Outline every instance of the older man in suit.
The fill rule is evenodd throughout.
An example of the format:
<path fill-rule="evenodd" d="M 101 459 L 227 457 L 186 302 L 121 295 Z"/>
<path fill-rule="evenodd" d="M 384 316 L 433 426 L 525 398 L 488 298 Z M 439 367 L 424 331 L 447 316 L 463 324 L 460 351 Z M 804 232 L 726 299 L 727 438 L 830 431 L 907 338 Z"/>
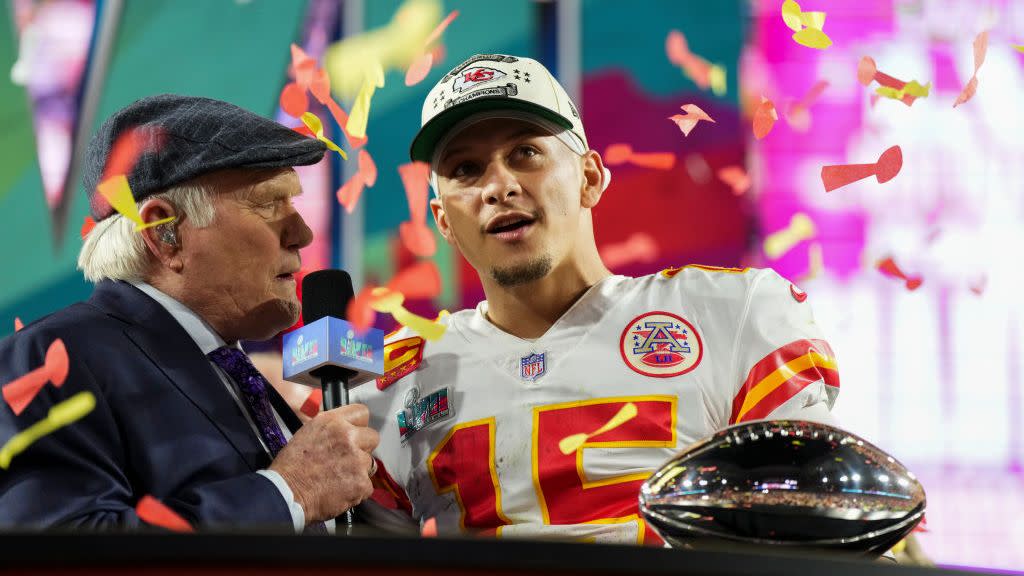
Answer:
<path fill-rule="evenodd" d="M 96 288 L 91 298 L 49 315 L 0 342 L 0 384 L 41 366 L 49 344 L 62 338 L 70 358 L 70 371 L 62 387 L 46 386 L 19 415 L 0 404 L 0 443 L 44 417 L 52 406 L 84 390 L 96 396 L 96 408 L 80 421 L 37 441 L 0 473 L 0 527 L 132 528 L 141 525 L 134 508 L 143 495 L 155 496 L 196 527 L 276 527 L 295 531 L 324 532 L 333 518 L 372 494 L 369 475 L 378 434 L 369 428 L 366 407 L 355 405 L 324 412 L 300 428 L 297 418 L 250 362 L 237 342 L 265 339 L 293 324 L 300 316 L 294 277 L 300 266 L 299 250 L 310 243 L 312 234 L 291 202 L 302 191 L 293 166 L 313 164 L 323 158 L 324 144 L 224 101 L 164 94 L 137 101 L 110 117 L 90 143 L 85 164 L 85 185 L 96 226 L 85 239 L 78 265 Z M 139 230 L 95 191 L 119 141 L 127 135 L 142 146 L 142 154 L 127 175 L 143 221 L 174 220 Z"/>

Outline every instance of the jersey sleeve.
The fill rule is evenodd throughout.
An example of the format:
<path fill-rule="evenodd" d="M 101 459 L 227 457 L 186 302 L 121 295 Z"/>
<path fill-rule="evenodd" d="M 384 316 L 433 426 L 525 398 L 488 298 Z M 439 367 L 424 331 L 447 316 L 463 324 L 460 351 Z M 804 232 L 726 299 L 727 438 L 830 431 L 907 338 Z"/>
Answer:
<path fill-rule="evenodd" d="M 791 419 L 808 420 L 830 424 L 835 423 L 830 411 L 839 391 L 839 375 L 835 355 L 815 321 L 807 294 L 772 270 L 766 269 L 758 272 L 752 281 L 740 319 L 733 355 L 734 393 L 728 418 L 730 424 L 766 419 Z"/>

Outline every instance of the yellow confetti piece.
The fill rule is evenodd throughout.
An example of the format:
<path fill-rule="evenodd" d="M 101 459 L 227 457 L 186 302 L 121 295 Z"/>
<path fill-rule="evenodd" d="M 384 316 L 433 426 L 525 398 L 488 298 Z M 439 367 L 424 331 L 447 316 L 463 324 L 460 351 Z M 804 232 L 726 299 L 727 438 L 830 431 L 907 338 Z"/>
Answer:
<path fill-rule="evenodd" d="M 1024 53 L 1024 45 L 1013 45 L 1013 48 L 1018 51 Z"/>
<path fill-rule="evenodd" d="M 808 27 L 793 34 L 792 39 L 803 46 L 815 49 L 826 49 L 832 45 L 832 41 L 822 30 L 814 28 Z"/>
<path fill-rule="evenodd" d="M 768 235 L 765 239 L 763 248 L 766 255 L 770 258 L 775 259 L 780 257 L 800 242 L 812 238 L 816 233 L 816 228 L 812 220 L 805 213 L 797 213 L 792 216 L 789 226 L 784 229 Z"/>
<path fill-rule="evenodd" d="M 91 392 L 83 391 L 55 405 L 49 409 L 47 417 L 15 435 L 0 448 L 0 469 L 8 469 L 12 459 L 22 452 L 39 439 L 79 420 L 91 412 L 97 403 L 95 397 Z"/>
<path fill-rule="evenodd" d="M 394 319 L 402 325 L 409 328 L 427 340 L 435 341 L 440 339 L 444 334 L 447 327 L 413 313 L 404 308 L 404 294 L 383 287 L 373 289 L 370 295 L 374 297 L 369 306 L 377 312 L 391 314 Z"/>
<path fill-rule="evenodd" d="M 140 224 L 136 222 L 135 230 L 136 232 L 163 224 L 175 221 L 178 218 L 174 217 L 169 217 L 167 218 L 161 219 L 146 223 Z"/>
<path fill-rule="evenodd" d="M 636 405 L 632 402 L 628 402 L 607 422 L 602 426 L 596 430 L 590 433 L 581 433 L 568 436 L 562 439 L 559 443 L 559 449 L 565 455 L 571 454 L 583 446 L 590 438 L 604 433 L 614 429 L 631 420 L 637 416 L 638 412 Z"/>
<path fill-rule="evenodd" d="M 820 30 L 822 30 L 826 19 L 826 12 L 802 12 L 800 15 L 800 21 L 803 26 Z"/>
<path fill-rule="evenodd" d="M 801 30 L 803 24 L 800 17 L 801 11 L 799 4 L 793 0 L 785 0 L 781 8 L 781 13 L 784 23 L 795 32 Z"/>
<path fill-rule="evenodd" d="M 367 74 L 353 105 L 346 128 L 350 136 L 357 138 L 365 137 L 371 101 L 377 87 L 384 87 L 384 72 L 380 63 L 376 63 Z"/>
<path fill-rule="evenodd" d="M 903 88 L 898 90 L 894 88 L 883 86 L 876 88 L 875 92 L 880 96 L 897 100 L 901 100 L 907 95 L 922 98 L 926 97 L 930 94 L 931 82 L 923 86 L 915 80 L 906 83 Z"/>
<path fill-rule="evenodd" d="M 97 189 L 100 193 L 114 209 L 125 217 L 135 222 L 137 226 L 144 226 L 145 224 L 142 220 L 135 200 L 126 177 L 123 173 L 109 178 L 97 186 Z"/>
<path fill-rule="evenodd" d="M 713 65 L 710 69 L 708 75 L 709 83 L 713 93 L 717 96 L 722 96 L 726 94 L 727 88 L 726 82 L 727 77 L 725 68 L 719 65 Z"/>
<path fill-rule="evenodd" d="M 347 154 L 339 147 L 329 139 L 323 135 L 324 131 L 323 125 L 318 116 L 311 112 L 304 112 L 301 117 L 302 122 L 312 131 L 317 139 L 321 141 L 330 149 L 339 153 L 343 159 L 347 160 Z"/>

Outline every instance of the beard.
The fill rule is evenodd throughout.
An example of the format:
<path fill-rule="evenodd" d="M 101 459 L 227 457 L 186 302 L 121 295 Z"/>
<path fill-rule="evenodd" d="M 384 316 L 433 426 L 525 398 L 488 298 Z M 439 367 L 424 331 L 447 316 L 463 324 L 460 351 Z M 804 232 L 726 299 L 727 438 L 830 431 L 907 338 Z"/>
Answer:
<path fill-rule="evenodd" d="M 552 258 L 548 255 L 543 255 L 525 263 L 517 265 L 505 267 L 495 267 L 491 269 L 490 274 L 493 279 L 502 287 L 513 287 L 529 283 L 540 279 L 546 276 L 552 270 Z"/>

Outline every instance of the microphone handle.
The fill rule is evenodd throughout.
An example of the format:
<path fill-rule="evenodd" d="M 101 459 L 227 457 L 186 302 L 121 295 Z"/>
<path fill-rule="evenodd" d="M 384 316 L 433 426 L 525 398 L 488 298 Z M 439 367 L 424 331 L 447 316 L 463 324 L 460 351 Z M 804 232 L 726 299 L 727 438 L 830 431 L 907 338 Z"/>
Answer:
<path fill-rule="evenodd" d="M 334 375 L 322 379 L 321 383 L 323 395 L 323 404 L 324 410 L 329 410 L 341 407 L 349 404 L 348 376 Z M 352 535 L 354 523 L 354 514 L 351 508 L 335 519 L 336 532 L 343 525 L 345 534 L 348 536 Z"/>

